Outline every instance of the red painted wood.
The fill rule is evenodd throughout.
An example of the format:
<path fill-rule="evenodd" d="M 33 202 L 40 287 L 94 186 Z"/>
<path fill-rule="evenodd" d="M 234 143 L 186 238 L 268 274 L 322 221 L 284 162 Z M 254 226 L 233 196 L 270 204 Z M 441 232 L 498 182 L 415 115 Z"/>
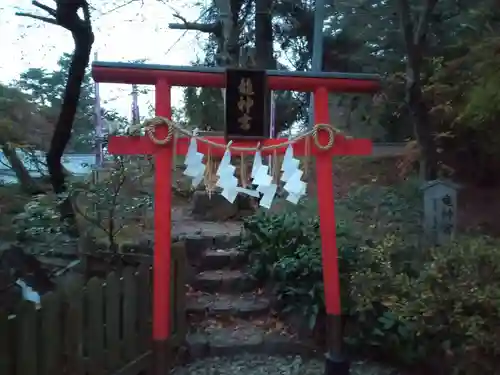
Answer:
<path fill-rule="evenodd" d="M 225 77 L 223 73 L 210 73 L 178 71 L 149 70 L 103 67 L 93 67 L 92 74 L 95 82 L 112 83 L 139 84 L 155 84 L 158 79 L 165 79 L 173 86 L 214 87 L 220 88 L 225 87 Z M 372 93 L 380 90 L 380 82 L 376 80 L 337 78 L 288 77 L 284 76 L 270 76 L 268 79 L 268 85 L 270 90 L 284 90 L 308 92 L 314 91 L 318 87 L 325 87 L 328 91 L 335 92 L 345 92 Z"/>
<path fill-rule="evenodd" d="M 113 154 L 129 155 L 140 154 L 155 154 L 164 149 L 164 146 L 160 146 L 153 143 L 148 137 L 113 136 L 109 138 L 108 148 L 109 152 Z M 348 139 L 338 134 L 335 139 L 335 143 L 333 148 L 327 152 L 330 156 L 339 155 L 370 155 L 372 152 L 372 142 L 368 139 Z M 189 138 L 180 138 L 177 142 L 177 147 L 175 152 L 180 155 L 185 155 L 188 148 Z M 305 141 L 301 140 L 293 144 L 294 154 L 298 156 L 304 156 L 305 152 Z M 287 141 L 287 139 L 269 139 L 261 142 L 261 145 L 266 146 L 278 144 Z M 256 147 L 257 142 L 248 141 L 246 142 L 233 142 L 234 147 Z M 316 148 L 314 142 L 310 141 L 310 155 L 315 156 L 326 152 Z M 207 155 L 209 146 L 201 142 L 198 142 L 198 151 Z M 211 147 L 212 156 L 223 156 L 224 149 Z M 222 145 L 226 145 L 224 139 L 220 137 L 205 137 L 205 138 Z M 320 144 L 328 144 L 328 136 L 322 131 L 319 135 Z M 277 148 L 277 153 L 284 153 L 286 147 Z M 262 151 L 263 155 L 271 155 L 273 151 Z M 244 152 L 244 154 L 254 154 L 251 152 Z"/>
<path fill-rule="evenodd" d="M 171 330 L 170 320 L 171 308 L 171 290 L 170 286 L 171 280 L 171 186 L 172 174 L 171 170 L 173 151 L 171 146 L 166 146 L 155 153 L 155 194 L 154 221 L 155 225 L 154 240 L 153 297 L 153 340 L 168 340 Z M 161 79 L 156 84 L 155 102 L 156 106 L 156 115 L 160 116 L 171 117 L 171 88 L 168 81 Z M 157 130 L 158 137 L 164 137 L 167 133 L 167 128 L 161 128 Z M 135 153 L 140 150 L 134 149 Z"/>
<path fill-rule="evenodd" d="M 326 310 L 327 314 L 341 315 L 340 290 L 340 285 L 338 263 L 338 251 L 336 243 L 336 226 L 334 200 L 333 169 L 332 158 L 324 154 L 319 154 L 316 158 L 316 171 L 317 185 L 318 207 L 320 222 L 320 227 L 323 271 L 325 298 Z M 319 87 L 314 94 L 314 114 L 316 123 L 329 123 L 328 96 L 328 92 L 325 88 Z"/>

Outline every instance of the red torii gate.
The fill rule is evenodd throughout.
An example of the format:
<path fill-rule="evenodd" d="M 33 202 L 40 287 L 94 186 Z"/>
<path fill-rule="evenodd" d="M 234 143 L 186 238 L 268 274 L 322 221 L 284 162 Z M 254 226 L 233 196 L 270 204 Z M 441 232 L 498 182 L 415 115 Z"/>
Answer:
<path fill-rule="evenodd" d="M 155 232 L 153 284 L 153 340 L 157 348 L 165 347 L 171 330 L 170 324 L 171 234 L 171 166 L 174 153 L 184 155 L 188 150 L 189 138 L 179 138 L 173 151 L 173 143 L 158 146 L 146 136 L 114 136 L 109 138 L 108 151 L 113 154 L 129 155 L 146 154 L 155 156 L 155 207 L 154 214 Z M 305 155 L 306 151 L 316 159 L 317 190 L 322 248 L 323 270 L 326 308 L 331 331 L 327 359 L 327 373 L 346 374 L 349 370 L 348 363 L 341 359 L 340 345 L 342 340 L 340 319 L 341 313 L 338 261 L 338 250 L 336 244 L 336 226 L 334 204 L 333 155 L 371 155 L 373 143 L 367 139 L 349 139 L 337 133 L 333 148 L 325 151 L 320 149 L 312 142 L 308 151 L 304 139 L 293 144 L 294 155 Z M 97 82 L 155 85 L 156 116 L 171 118 L 171 86 L 187 86 L 225 88 L 224 68 L 185 67 L 126 63 L 94 62 L 92 66 L 93 79 Z M 267 71 L 269 89 L 314 92 L 314 119 L 316 124 L 326 124 L 330 122 L 328 107 L 328 92 L 340 92 L 373 93 L 380 89 L 379 75 L 319 72 Z M 321 145 L 327 145 L 330 136 L 326 131 L 318 130 L 318 138 Z M 233 147 L 256 147 L 257 141 L 232 142 Z M 164 139 L 168 132 L 167 127 L 160 127 L 155 130 L 156 139 Z M 285 139 L 269 139 L 260 143 L 265 146 L 283 143 Z M 222 157 L 225 148 L 211 148 L 211 154 Z M 208 154 L 208 145 L 198 142 L 199 152 Z M 222 145 L 226 144 L 223 137 L 206 137 Z M 275 151 L 284 154 L 285 146 Z M 264 156 L 270 153 L 263 151 Z"/>

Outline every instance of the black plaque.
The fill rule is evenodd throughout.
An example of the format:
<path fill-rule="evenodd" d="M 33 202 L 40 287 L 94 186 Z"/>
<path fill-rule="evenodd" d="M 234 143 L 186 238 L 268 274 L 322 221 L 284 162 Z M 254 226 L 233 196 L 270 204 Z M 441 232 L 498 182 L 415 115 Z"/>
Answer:
<path fill-rule="evenodd" d="M 227 141 L 231 140 L 246 139 L 261 139 L 269 137 L 269 92 L 267 84 L 267 78 L 265 70 L 241 69 L 226 69 L 225 118 L 225 137 Z"/>

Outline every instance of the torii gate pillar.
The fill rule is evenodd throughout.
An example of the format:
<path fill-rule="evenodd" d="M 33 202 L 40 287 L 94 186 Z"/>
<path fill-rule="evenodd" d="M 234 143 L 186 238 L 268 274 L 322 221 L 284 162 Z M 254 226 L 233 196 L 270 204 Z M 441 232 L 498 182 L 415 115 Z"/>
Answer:
<path fill-rule="evenodd" d="M 155 374 L 165 375 L 168 365 L 164 352 L 171 330 L 170 322 L 171 242 L 171 167 L 173 153 L 183 154 L 187 152 L 189 140 L 181 137 L 177 142 L 175 151 L 171 143 L 162 146 L 154 144 L 148 137 L 115 136 L 110 138 L 108 149 L 111 153 L 124 155 L 147 154 L 155 156 L 155 238 L 153 288 L 153 341 L 156 349 Z M 328 352 L 325 358 L 325 375 L 348 375 L 349 363 L 342 354 L 342 342 L 340 290 L 334 202 L 333 167 L 332 157 L 342 155 L 370 155 L 372 151 L 372 141 L 365 139 L 349 139 L 337 134 L 333 147 L 327 151 L 312 145 L 310 152 L 316 159 L 317 191 L 319 212 L 326 310 L 328 322 Z M 225 87 L 224 70 L 220 68 L 183 67 L 138 64 L 93 62 L 93 77 L 98 82 L 156 85 L 156 115 L 171 118 L 171 106 L 170 91 L 172 86 Z M 379 89 L 379 77 L 375 75 L 339 73 L 267 71 L 269 90 L 286 90 L 314 92 L 315 98 L 315 124 L 329 124 L 328 92 L 346 92 L 373 93 Z M 295 155 L 306 155 L 306 142 L 302 139 L 293 145 Z M 264 146 L 280 144 L 285 139 L 269 139 L 260 143 Z M 234 147 L 256 147 L 256 142 L 233 142 Z M 327 144 L 329 135 L 319 130 L 319 141 L 321 145 Z M 162 139 L 166 134 L 167 128 L 157 128 L 155 137 Z M 221 157 L 225 149 L 211 148 L 212 155 Z M 223 137 L 206 137 L 214 142 L 225 145 Z M 202 142 L 198 146 L 201 153 L 208 154 L 208 146 Z M 275 151 L 283 154 L 286 147 L 281 147 Z"/>

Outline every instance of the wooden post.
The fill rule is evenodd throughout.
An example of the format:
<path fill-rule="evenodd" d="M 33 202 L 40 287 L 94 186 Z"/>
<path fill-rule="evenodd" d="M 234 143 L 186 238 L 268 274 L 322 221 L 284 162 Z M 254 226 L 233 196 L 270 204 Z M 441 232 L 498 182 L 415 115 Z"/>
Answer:
<path fill-rule="evenodd" d="M 173 151 L 171 145 L 166 145 L 155 154 L 155 201 L 154 220 L 155 226 L 154 237 L 155 241 L 154 256 L 153 281 L 153 342 L 154 374 L 163 375 L 168 373 L 169 354 L 168 341 L 171 330 L 170 321 L 170 311 L 171 291 L 170 287 L 171 279 L 171 184 L 172 173 L 171 171 Z M 171 118 L 171 87 L 165 79 L 159 79 L 156 84 L 155 102 L 156 106 L 156 115 Z M 161 127 L 156 130 L 156 137 L 163 140 L 168 133 L 167 128 Z"/>
<path fill-rule="evenodd" d="M 333 169 L 332 155 L 327 152 L 317 154 L 316 161 L 317 190 L 320 226 L 325 299 L 327 318 L 327 345 L 328 351 L 325 357 L 325 375 L 349 375 L 349 362 L 343 357 L 342 344 L 343 339 L 341 318 L 340 281 L 338 263 L 338 251 L 336 243 L 336 226 L 334 200 Z M 315 124 L 329 124 L 328 91 L 323 87 L 319 87 L 314 94 L 314 107 Z M 319 141 L 325 145 L 328 141 L 325 133 Z"/>

